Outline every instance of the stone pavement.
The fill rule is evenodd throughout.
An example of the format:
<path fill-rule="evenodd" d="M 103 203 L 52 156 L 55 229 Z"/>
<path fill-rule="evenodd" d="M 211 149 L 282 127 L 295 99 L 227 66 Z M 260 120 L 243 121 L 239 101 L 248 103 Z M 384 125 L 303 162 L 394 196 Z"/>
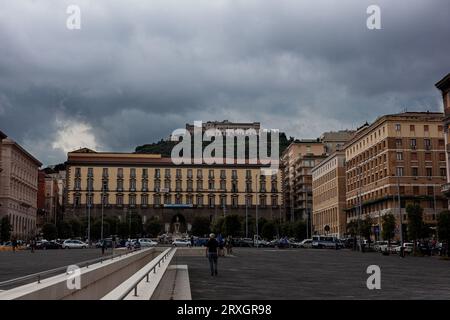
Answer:
<path fill-rule="evenodd" d="M 193 300 L 226 299 L 240 300 L 249 299 L 412 299 L 450 299 L 450 261 L 439 260 L 438 257 L 407 257 L 403 259 L 396 255 L 384 256 L 378 253 L 362 253 L 346 250 L 294 249 L 248 248 L 234 248 L 234 257 L 219 258 L 219 277 L 210 276 L 207 257 L 175 257 L 172 264 L 188 264 L 192 296 Z M 368 265 L 378 265 L 381 269 L 381 290 L 367 290 L 366 282 L 369 276 L 366 272 Z"/>

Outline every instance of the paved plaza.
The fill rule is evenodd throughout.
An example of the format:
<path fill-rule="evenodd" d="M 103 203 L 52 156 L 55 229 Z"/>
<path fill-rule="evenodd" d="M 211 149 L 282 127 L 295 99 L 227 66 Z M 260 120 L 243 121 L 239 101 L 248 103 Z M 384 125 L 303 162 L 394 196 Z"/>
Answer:
<path fill-rule="evenodd" d="M 32 274 L 81 262 L 101 257 L 101 249 L 72 249 L 68 250 L 35 250 L 34 254 L 27 250 L 16 251 L 15 253 L 10 251 L 6 252 L 0 252 L 0 282 Z M 110 254 L 112 249 L 109 249 L 105 254 Z"/>
<path fill-rule="evenodd" d="M 376 253 L 362 253 L 344 250 L 286 249 L 254 248 L 235 248 L 232 256 L 219 258 L 219 274 L 216 278 L 210 275 L 207 257 L 178 256 L 173 259 L 171 264 L 188 264 L 192 296 L 193 300 L 230 299 L 236 300 L 253 299 L 421 299 L 450 299 L 450 261 L 441 260 L 437 257 L 407 257 L 403 259 L 396 255 L 386 256 Z M 28 251 L 13 252 L 0 252 L 0 281 L 7 280 L 100 257 L 102 252 L 98 249 L 83 249 L 79 250 L 55 250 L 37 251 L 33 254 Z M 368 290 L 365 282 L 369 276 L 366 272 L 368 265 L 378 265 L 381 269 L 381 290 Z"/>
<path fill-rule="evenodd" d="M 192 295 L 192 299 L 236 299 L 350 299 L 450 299 L 450 261 L 443 261 L 436 257 L 407 257 L 403 259 L 396 255 L 386 256 L 376 253 L 362 253 L 345 250 L 285 249 L 285 250 L 262 248 L 257 249 L 235 248 L 233 253 L 234 257 L 219 258 L 219 277 L 210 276 L 207 257 L 177 257 L 172 263 L 188 265 Z M 381 269 L 381 290 L 368 290 L 365 282 L 369 276 L 366 272 L 368 265 L 378 265 Z"/>

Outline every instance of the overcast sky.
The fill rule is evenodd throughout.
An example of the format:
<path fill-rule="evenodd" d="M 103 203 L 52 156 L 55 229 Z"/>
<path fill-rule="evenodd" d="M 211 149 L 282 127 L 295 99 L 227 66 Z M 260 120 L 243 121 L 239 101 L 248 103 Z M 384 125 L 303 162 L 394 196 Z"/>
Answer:
<path fill-rule="evenodd" d="M 325 131 L 354 128 L 383 114 L 411 110 L 442 110 L 441 97 L 434 84 L 450 71 L 449 0 L 257 0 L 138 0 L 53 1 L 45 0 L 0 0 L 0 129 L 22 145 L 46 165 L 65 161 L 67 152 L 80 147 L 90 147 L 102 151 L 134 151 L 135 146 L 156 141 L 169 135 L 172 131 L 196 120 L 260 121 L 265 128 L 276 128 L 298 138 L 313 138 Z M 366 26 L 367 8 L 372 3 L 381 7 L 381 30 L 368 30 Z M 66 29 L 67 8 L 71 4 L 79 5 L 81 12 L 81 30 Z"/>

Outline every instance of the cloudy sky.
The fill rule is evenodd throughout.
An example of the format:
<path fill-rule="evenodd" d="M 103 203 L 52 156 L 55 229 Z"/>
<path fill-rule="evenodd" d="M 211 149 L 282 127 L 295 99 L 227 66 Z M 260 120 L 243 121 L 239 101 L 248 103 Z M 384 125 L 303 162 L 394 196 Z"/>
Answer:
<path fill-rule="evenodd" d="M 0 0 L 0 129 L 20 143 L 46 165 L 64 161 L 68 151 L 84 146 L 103 151 L 134 151 L 135 146 L 156 141 L 167 136 L 175 129 L 195 120 L 260 121 L 265 128 L 276 128 L 298 138 L 314 138 L 324 131 L 354 128 L 383 114 L 411 110 L 441 110 L 441 98 L 434 84 L 450 71 L 449 0 L 176 0 L 126 0 L 65 1 L 35 0 Z M 381 9 L 381 30 L 370 30 L 366 28 L 367 6 L 377 4 Z M 66 28 L 67 8 L 72 3 L 81 8 L 81 30 L 70 30 Z"/>

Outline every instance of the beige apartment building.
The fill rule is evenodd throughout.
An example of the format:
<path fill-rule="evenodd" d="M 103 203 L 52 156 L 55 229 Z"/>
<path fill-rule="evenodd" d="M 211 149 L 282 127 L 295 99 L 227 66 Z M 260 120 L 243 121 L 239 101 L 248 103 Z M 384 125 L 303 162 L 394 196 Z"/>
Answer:
<path fill-rule="evenodd" d="M 173 224 L 177 220 L 182 224 L 182 232 L 189 231 L 194 216 L 205 216 L 212 220 L 230 214 L 252 217 L 256 217 L 256 204 L 258 208 L 258 217 L 277 220 L 284 214 L 282 210 L 281 175 L 278 169 L 276 174 L 269 176 L 261 174 L 262 166 L 257 164 L 228 164 L 220 165 L 192 164 L 174 165 L 170 158 L 164 158 L 160 155 L 150 154 L 116 153 L 102 153 L 87 149 L 83 149 L 69 153 L 66 169 L 67 195 L 65 212 L 67 216 L 85 217 L 88 212 L 95 218 L 101 217 L 102 209 L 105 215 L 113 215 L 122 220 L 128 212 L 137 213 L 143 217 L 143 222 L 154 216 L 164 224 L 166 233 L 173 231 Z"/>
<path fill-rule="evenodd" d="M 444 135 L 446 150 L 446 158 L 447 176 L 446 183 L 442 185 L 442 191 L 448 199 L 450 196 L 450 147 L 449 143 L 450 143 L 449 137 L 450 115 L 450 72 L 442 79 L 437 83 L 436 82 L 436 87 L 441 91 L 443 100 L 444 114 L 443 124 L 444 130 Z"/>
<path fill-rule="evenodd" d="M 26 238 L 35 234 L 36 230 L 37 197 L 38 185 L 38 169 L 42 164 L 35 158 L 18 144 L 9 138 L 2 141 L 2 170 L 0 178 L 1 183 L 0 196 L 0 217 L 8 215 L 13 229 L 11 234 L 18 238 L 25 240 Z"/>
<path fill-rule="evenodd" d="M 281 156 L 283 183 L 283 191 L 284 205 L 287 217 L 290 220 L 303 219 L 308 220 L 309 224 L 313 205 L 312 184 L 312 169 L 322 161 L 329 155 L 335 151 L 342 148 L 345 143 L 352 137 L 353 131 L 344 130 L 335 132 L 324 132 L 319 139 L 308 139 L 298 140 L 290 144 Z"/>
<path fill-rule="evenodd" d="M 343 237 L 346 232 L 346 214 L 345 210 L 346 204 L 345 159 L 345 153 L 342 151 L 336 151 L 312 169 L 313 212 L 312 217 L 312 233 L 320 235 L 329 235 L 339 237 Z"/>
<path fill-rule="evenodd" d="M 374 230 L 378 239 L 381 228 L 381 219 L 383 215 L 391 213 L 396 216 L 398 227 L 397 234 L 399 238 L 400 222 L 403 221 L 403 231 L 406 236 L 407 215 L 405 209 L 407 204 L 414 203 L 419 204 L 424 210 L 424 223 L 435 223 L 437 214 L 443 209 L 447 207 L 447 202 L 441 193 L 440 187 L 446 179 L 446 161 L 443 122 L 443 114 L 431 112 L 406 112 L 401 114 L 386 115 L 379 118 L 373 123 L 360 128 L 352 140 L 345 147 L 346 164 L 347 204 L 347 222 L 369 217 L 373 220 Z"/>

